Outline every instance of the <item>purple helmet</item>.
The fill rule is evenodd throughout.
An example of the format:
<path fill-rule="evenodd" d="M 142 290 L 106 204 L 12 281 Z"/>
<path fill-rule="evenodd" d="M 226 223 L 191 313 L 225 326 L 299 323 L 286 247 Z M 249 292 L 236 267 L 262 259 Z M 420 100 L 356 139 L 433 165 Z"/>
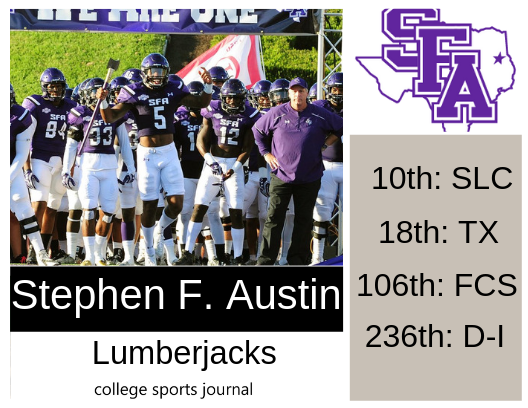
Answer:
<path fill-rule="evenodd" d="M 257 108 L 258 106 L 257 102 L 255 101 L 254 90 L 256 83 L 248 90 L 247 97 L 246 95 L 247 99 L 252 107 Z"/>
<path fill-rule="evenodd" d="M 230 77 L 227 71 L 223 67 L 219 66 L 213 66 L 209 71 L 210 74 L 213 81 L 214 82 L 221 82 L 223 83 L 229 79 Z"/>
<path fill-rule="evenodd" d="M 215 100 L 219 100 L 221 99 L 220 88 L 214 85 L 213 84 L 213 89 L 212 98 L 210 99 Z"/>
<path fill-rule="evenodd" d="M 80 84 L 76 86 L 75 87 L 72 92 L 70 99 L 77 103 L 79 103 L 79 92 Z"/>
<path fill-rule="evenodd" d="M 86 105 L 88 106 L 92 106 L 96 105 L 98 99 L 96 96 L 97 89 L 103 87 L 104 83 L 104 79 L 97 77 L 95 77 L 90 80 L 87 84 L 85 90 L 85 97 Z"/>
<path fill-rule="evenodd" d="M 130 81 L 126 78 L 124 76 L 120 76 L 113 79 L 110 84 L 110 95 L 109 93 L 110 102 L 116 104 L 117 102 L 117 97 L 122 88 L 127 85 L 130 85 Z"/>
<path fill-rule="evenodd" d="M 158 53 L 153 53 L 145 57 L 141 65 L 141 74 L 144 85 L 152 89 L 156 89 L 164 87 L 167 84 L 170 70 L 169 64 L 166 58 L 162 55 Z"/>
<path fill-rule="evenodd" d="M 316 100 L 317 100 L 317 83 L 314 83 L 311 87 L 309 91 L 309 95 L 308 95 L 310 103 Z"/>
<path fill-rule="evenodd" d="M 247 92 L 245 85 L 238 79 L 228 79 L 224 84 L 220 90 L 221 104 L 222 109 L 229 114 L 235 114 L 239 113 L 244 112 L 245 108 L 245 103 Z M 227 98 L 232 98 L 233 102 L 229 104 L 227 102 Z"/>
<path fill-rule="evenodd" d="M 180 82 L 184 83 L 183 82 L 182 78 L 175 74 L 169 74 L 168 79 L 168 81 L 175 82 L 175 83 Z"/>
<path fill-rule="evenodd" d="M 42 74 L 40 78 L 41 87 L 42 91 L 42 96 L 46 99 L 53 101 L 58 100 L 62 100 L 65 96 L 67 86 L 66 84 L 66 80 L 63 74 L 59 69 L 55 68 L 47 68 Z M 49 86 L 58 86 L 58 89 L 50 90 Z"/>
<path fill-rule="evenodd" d="M 79 86 L 78 94 L 79 96 L 79 103 L 82 105 L 86 105 L 86 87 L 89 82 L 92 78 L 87 78 L 89 79 L 85 79 Z"/>
<path fill-rule="evenodd" d="M 130 82 L 131 83 L 142 82 L 141 70 L 136 68 L 130 68 L 123 72 L 122 76 L 129 80 Z"/>
<path fill-rule="evenodd" d="M 252 89 L 253 91 L 253 97 L 255 98 L 255 102 L 258 108 L 270 108 L 271 106 L 270 97 L 269 93 L 272 83 L 267 80 L 261 80 L 256 82 Z"/>
<path fill-rule="evenodd" d="M 343 72 L 336 72 L 329 77 L 326 83 L 327 93 L 326 98 L 336 105 L 342 105 L 343 101 Z"/>
<path fill-rule="evenodd" d="M 276 106 L 290 101 L 288 93 L 289 87 L 289 80 L 282 78 L 276 80 L 271 84 L 269 92 L 271 102 L 272 106 Z"/>
<path fill-rule="evenodd" d="M 187 89 L 188 89 L 190 94 L 196 96 L 200 96 L 202 93 L 204 89 L 204 85 L 202 82 L 198 81 L 192 81 L 187 85 Z M 186 109 L 198 115 L 200 114 L 201 109 L 199 108 L 192 107 L 186 106 Z"/>
<path fill-rule="evenodd" d="M 204 89 L 204 85 L 202 82 L 198 81 L 191 81 L 187 86 L 188 89 L 191 95 L 201 95 Z"/>
<path fill-rule="evenodd" d="M 14 89 L 11 83 L 10 86 L 10 104 L 11 108 L 15 103 L 16 105 L 16 97 Z"/>
<path fill-rule="evenodd" d="M 72 93 L 73 95 L 73 89 L 68 87 L 67 86 L 65 93 L 65 98 L 71 99 Z"/>

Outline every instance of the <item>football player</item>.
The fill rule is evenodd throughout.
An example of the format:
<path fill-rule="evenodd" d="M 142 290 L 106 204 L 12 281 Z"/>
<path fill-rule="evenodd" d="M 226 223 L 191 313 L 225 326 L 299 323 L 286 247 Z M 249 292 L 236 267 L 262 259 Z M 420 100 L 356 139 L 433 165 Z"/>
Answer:
<path fill-rule="evenodd" d="M 252 88 L 252 92 L 254 100 L 256 106 L 253 107 L 257 108 L 261 112 L 267 112 L 271 107 L 270 95 L 269 94 L 271 87 L 272 83 L 267 80 L 261 80 L 257 82 Z"/>
<path fill-rule="evenodd" d="M 266 185 L 269 187 L 267 166 L 265 161 L 260 154 L 256 145 L 254 145 L 250 153 L 248 163 L 248 180 L 245 186 L 244 207 L 244 213 L 246 220 L 246 236 L 248 245 L 249 259 L 245 264 L 252 265 L 256 264 L 258 251 L 257 238 L 257 230 L 262 231 L 267 214 L 267 202 L 268 194 L 266 189 Z M 253 105 L 262 115 L 269 111 L 271 107 L 271 103 L 269 97 L 269 93 L 272 83 L 267 80 L 261 80 L 256 82 L 252 88 L 252 95 Z"/>
<path fill-rule="evenodd" d="M 202 128 L 198 136 L 197 147 L 204 158 L 207 166 L 204 166 L 197 188 L 194 209 L 189 225 L 189 229 L 186 239 L 186 248 L 177 264 L 188 265 L 193 263 L 192 250 L 197 236 L 201 231 L 203 218 L 210 204 L 223 186 L 232 224 L 231 232 L 233 239 L 234 263 L 239 265 L 243 262 L 242 258 L 244 235 L 242 216 L 244 193 L 244 172 L 242 166 L 247 159 L 254 142 L 251 129 L 258 115 L 258 111 L 245 104 L 247 91 L 245 86 L 239 79 L 228 79 L 221 88 L 221 101 L 212 101 L 210 106 L 202 111 L 204 119 Z"/>
<path fill-rule="evenodd" d="M 82 262 L 81 255 L 81 250 L 84 246 L 80 229 L 81 224 L 82 208 L 78 193 L 78 189 L 67 189 L 68 207 L 69 213 L 66 228 L 66 236 L 67 240 L 66 247 L 66 256 L 62 262 L 67 263 L 71 263 L 73 257 L 74 262 L 79 264 Z M 74 90 L 72 100 L 77 101 L 81 106 L 81 94 L 83 103 L 85 102 L 84 93 L 86 86 L 91 78 L 89 78 L 80 83 Z M 80 158 L 77 156 L 71 172 L 72 177 L 77 187 L 81 178 Z M 82 92 L 79 91 L 82 87 Z"/>
<path fill-rule="evenodd" d="M 10 102 L 11 106 L 10 111 L 10 209 L 16 216 L 36 253 L 36 260 L 39 265 L 58 265 L 58 262 L 52 261 L 49 257 L 42 241 L 38 222 L 30 202 L 22 168 L 28 156 L 32 137 L 37 125 L 36 120 L 29 111 L 16 103 L 16 96 L 12 85 L 10 83 Z"/>
<path fill-rule="evenodd" d="M 87 106 L 80 106 L 72 110 L 68 119 L 69 125 L 68 138 L 62 175 L 62 184 L 69 189 L 78 188 L 83 211 L 83 237 L 86 256 L 81 265 L 94 265 L 102 266 L 106 265 L 106 257 L 105 244 L 115 210 L 118 196 L 118 182 L 116 177 L 117 161 L 113 143 L 115 136 L 119 139 L 122 157 L 128 168 L 128 174 L 123 177 L 122 183 L 133 183 L 135 176 L 135 167 L 131 150 L 128 141 L 128 134 L 122 121 L 114 124 L 105 123 L 99 111 L 95 115 L 92 126 L 88 133 L 88 129 L 97 101 L 96 94 L 97 90 L 103 87 L 104 80 L 100 78 L 92 78 L 86 88 L 86 98 Z M 70 173 L 76 156 L 79 142 L 81 145 L 79 153 L 81 155 L 80 164 L 82 175 L 77 187 Z M 102 212 L 97 223 L 95 219 L 98 205 Z"/>
<path fill-rule="evenodd" d="M 139 197 L 139 193 L 137 183 L 119 183 L 119 208 L 116 212 L 116 217 L 121 219 L 120 227 L 120 234 L 114 234 L 114 254 L 113 259 L 109 260 L 109 264 L 118 264 L 124 266 L 131 266 L 135 265 L 134 258 L 135 243 L 139 234 L 139 228 L 136 229 L 135 224 L 140 225 L 140 219 L 138 218 L 142 212 L 142 203 Z M 137 168 L 137 157 L 136 153 L 138 142 L 138 131 L 135 119 L 130 110 L 122 120 L 128 135 L 128 140 L 136 168 Z M 110 84 L 110 103 L 115 106 L 119 94 L 122 88 L 132 83 L 124 76 L 113 78 Z M 123 162 L 118 168 L 118 181 L 123 180 L 128 172 L 127 164 Z M 114 147 L 117 153 L 121 149 L 118 138 L 114 142 Z M 123 254 L 121 254 L 121 248 L 119 244 L 121 243 Z"/>
<path fill-rule="evenodd" d="M 187 235 L 189 222 L 191 218 L 197 186 L 204 164 L 204 159 L 196 147 L 197 137 L 203 123 L 203 118 L 201 114 L 200 109 L 188 107 L 182 107 L 175 113 L 175 130 L 174 139 L 177 149 L 180 153 L 181 164 L 184 176 L 185 192 L 183 208 L 180 214 L 181 226 L 180 232 L 182 240 L 181 249 L 182 253 L 185 248 L 184 240 Z M 222 226 L 218 212 L 219 203 L 217 199 L 215 205 L 211 205 L 207 212 L 207 218 L 210 224 L 211 233 L 214 237 L 214 244 L 224 246 L 224 238 Z M 217 261 L 213 241 L 205 240 L 209 265 L 220 265 Z M 193 81 L 188 84 L 189 93 L 199 95 L 203 90 L 203 84 L 198 81 Z"/>
<path fill-rule="evenodd" d="M 22 106 L 27 109 L 35 120 L 37 125 L 33 136 L 30 156 L 24 165 L 24 173 L 26 184 L 30 191 L 30 196 L 35 214 L 41 228 L 41 233 L 44 247 L 48 248 L 55 223 L 56 214 L 66 190 L 61 183 L 61 176 L 62 162 L 66 141 L 65 133 L 67 116 L 70 110 L 77 104 L 69 99 L 65 99 L 66 87 L 66 80 L 62 72 L 56 68 L 47 68 L 41 75 L 40 80 L 42 95 L 36 95 L 28 96 L 23 102 Z M 28 254 L 28 263 L 33 263 L 32 254 Z"/>
<path fill-rule="evenodd" d="M 170 69 L 169 63 L 163 55 L 154 52 L 145 57 L 141 65 L 142 82 L 132 84 L 123 88 L 115 106 L 109 107 L 105 101 L 109 91 L 99 88 L 97 95 L 102 100 L 101 109 L 102 117 L 108 124 L 123 118 L 128 111 L 132 111 L 137 123 L 140 143 L 137 149 L 138 175 L 138 185 L 143 205 L 143 212 L 141 220 L 143 235 L 145 239 L 146 253 L 145 265 L 156 265 L 154 242 L 154 230 L 160 187 L 165 191 L 167 204 L 159 221 L 162 231 L 170 227 L 182 209 L 184 192 L 183 175 L 173 140 L 174 126 L 174 113 L 180 105 L 204 108 L 210 104 L 212 89 L 212 80 L 208 70 L 201 68 L 200 75 L 204 83 L 204 92 L 199 96 L 191 95 L 183 84 L 178 84 L 168 81 Z"/>
<path fill-rule="evenodd" d="M 335 203 L 337 196 L 343 201 L 343 146 L 341 138 L 336 141 L 322 152 L 323 162 L 325 169 L 321 181 L 321 185 L 314 209 L 313 242 L 313 250 L 311 264 L 317 264 L 324 261 L 324 248 Z M 322 107 L 342 117 L 343 115 L 343 72 L 338 72 L 331 75 L 326 82 L 326 87 L 327 91 L 326 100 L 318 100 L 313 102 L 314 105 Z"/>

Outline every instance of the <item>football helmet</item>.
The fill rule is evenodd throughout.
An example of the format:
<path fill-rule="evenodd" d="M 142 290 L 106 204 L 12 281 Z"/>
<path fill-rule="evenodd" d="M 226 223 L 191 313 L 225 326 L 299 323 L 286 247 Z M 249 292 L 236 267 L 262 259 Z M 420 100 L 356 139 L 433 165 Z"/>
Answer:
<path fill-rule="evenodd" d="M 214 85 L 213 84 L 213 89 L 212 98 L 210 99 L 215 100 L 220 100 L 220 88 Z"/>
<path fill-rule="evenodd" d="M 226 112 L 230 114 L 235 114 L 239 113 L 244 112 L 245 108 L 245 103 L 247 92 L 245 85 L 238 79 L 228 79 L 224 84 L 220 90 L 221 108 Z M 232 100 L 229 104 L 227 101 L 228 98 Z"/>
<path fill-rule="evenodd" d="M 254 92 L 254 88 L 256 84 L 255 84 L 247 91 L 247 95 L 246 97 L 252 107 L 255 108 L 257 106 L 255 102 Z"/>
<path fill-rule="evenodd" d="M 153 53 L 145 57 L 141 65 L 141 74 L 144 85 L 152 89 L 156 89 L 164 87 L 167 84 L 170 70 L 169 64 L 166 58 L 162 55 L 158 53 Z"/>
<path fill-rule="evenodd" d="M 73 89 L 69 87 L 67 87 L 65 93 L 65 98 L 71 99 L 71 97 L 73 93 Z"/>
<path fill-rule="evenodd" d="M 326 98 L 335 105 L 342 105 L 343 101 L 343 72 L 336 72 L 329 77 L 326 83 L 327 93 Z"/>
<path fill-rule="evenodd" d="M 218 82 L 225 83 L 230 77 L 227 71 L 223 67 L 219 66 L 214 66 L 209 69 L 209 71 L 214 85 Z"/>
<path fill-rule="evenodd" d="M 130 84 L 130 82 L 127 78 L 123 76 L 120 76 L 115 78 L 111 81 L 109 89 L 110 89 L 109 98 L 111 103 L 116 104 L 119 93 L 123 87 Z"/>
<path fill-rule="evenodd" d="M 191 95 L 200 96 L 202 93 L 204 89 L 204 85 L 202 82 L 198 81 L 191 81 L 187 86 L 188 90 Z M 186 106 L 186 109 L 191 112 L 193 112 L 198 115 L 200 114 L 201 109 L 199 108 L 192 107 Z"/>
<path fill-rule="evenodd" d="M 63 74 L 59 69 L 55 68 L 47 68 L 42 74 L 40 78 L 41 87 L 42 91 L 42 96 L 46 99 L 51 101 L 62 100 L 65 96 L 67 86 L 66 84 L 66 80 Z"/>
<path fill-rule="evenodd" d="M 15 103 L 16 105 L 16 95 L 13 87 L 11 83 L 10 85 L 10 104 L 11 108 Z"/>
<path fill-rule="evenodd" d="M 131 83 L 142 82 L 141 70 L 136 68 L 130 68 L 123 72 L 122 76 L 129 80 L 130 82 Z"/>
<path fill-rule="evenodd" d="M 309 91 L 309 93 L 308 98 L 310 102 L 317 100 L 317 83 L 314 83 L 311 87 Z"/>
<path fill-rule="evenodd" d="M 204 85 L 202 82 L 198 81 L 191 81 L 187 86 L 188 89 L 191 95 L 201 95 L 204 89 Z"/>
<path fill-rule="evenodd" d="M 277 106 L 290 101 L 288 93 L 289 87 L 289 80 L 287 79 L 281 78 L 274 81 L 271 85 L 269 91 L 270 99 L 272 106 Z"/>
<path fill-rule="evenodd" d="M 183 80 L 178 75 L 174 74 L 169 74 L 168 79 L 168 81 L 176 83 L 181 82 L 183 83 Z"/>
<path fill-rule="evenodd" d="M 252 87 L 253 93 L 254 101 L 256 105 L 256 108 L 266 109 L 271 107 L 270 97 L 269 93 L 272 83 L 267 80 L 260 80 Z"/>
<path fill-rule="evenodd" d="M 79 92 L 80 84 L 76 86 L 75 87 L 72 92 L 71 98 L 74 102 L 79 103 Z"/>
<path fill-rule="evenodd" d="M 89 79 L 85 79 L 79 86 L 78 94 L 79 96 L 79 103 L 82 105 L 86 105 L 86 87 L 88 83 L 92 78 L 87 78 Z"/>
<path fill-rule="evenodd" d="M 87 84 L 85 90 L 85 99 L 86 105 L 92 107 L 96 105 L 98 100 L 96 96 L 97 89 L 103 87 L 104 83 L 104 79 L 97 77 L 95 77 L 90 80 Z"/>

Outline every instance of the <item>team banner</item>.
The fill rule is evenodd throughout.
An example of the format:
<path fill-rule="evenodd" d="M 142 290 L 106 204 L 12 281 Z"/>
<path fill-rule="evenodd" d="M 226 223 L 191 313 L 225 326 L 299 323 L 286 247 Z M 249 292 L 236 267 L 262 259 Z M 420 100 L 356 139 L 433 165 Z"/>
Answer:
<path fill-rule="evenodd" d="M 19 30 L 83 31 L 102 32 L 140 32 L 173 34 L 184 33 L 228 34 L 232 33 L 245 34 L 278 34 L 315 35 L 319 29 L 319 16 L 320 10 L 316 9 L 10 9 L 10 30 Z"/>
<path fill-rule="evenodd" d="M 214 66 L 222 66 L 229 73 L 230 77 L 240 79 L 247 87 L 251 87 L 254 83 L 265 78 L 260 56 L 260 37 L 243 35 L 239 36 L 234 35 L 230 35 L 209 50 L 199 56 L 177 73 L 183 80 L 187 84 L 192 81 L 199 81 L 200 79 L 197 68 L 202 67 L 209 69 Z"/>

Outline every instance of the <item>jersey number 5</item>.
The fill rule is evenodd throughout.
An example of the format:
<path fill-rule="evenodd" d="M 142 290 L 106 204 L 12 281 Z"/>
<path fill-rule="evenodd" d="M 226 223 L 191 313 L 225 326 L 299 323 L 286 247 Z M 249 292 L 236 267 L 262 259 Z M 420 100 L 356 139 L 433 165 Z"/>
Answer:
<path fill-rule="evenodd" d="M 158 107 L 154 107 L 154 118 L 155 120 L 154 124 L 157 129 L 166 129 L 166 120 L 164 116 L 163 115 L 164 106 L 156 106 Z"/>

